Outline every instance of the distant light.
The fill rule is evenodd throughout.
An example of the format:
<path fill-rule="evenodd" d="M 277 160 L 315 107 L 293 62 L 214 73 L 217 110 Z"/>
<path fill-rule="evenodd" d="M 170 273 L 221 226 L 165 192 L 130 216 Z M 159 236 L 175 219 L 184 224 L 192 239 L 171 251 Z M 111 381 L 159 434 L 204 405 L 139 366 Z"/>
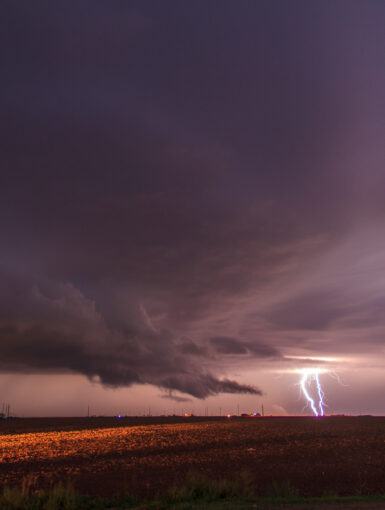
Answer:
<path fill-rule="evenodd" d="M 299 384 L 301 385 L 302 392 L 306 399 L 308 401 L 313 412 L 316 417 L 320 416 L 324 416 L 324 393 L 322 389 L 321 384 L 319 380 L 319 374 L 328 372 L 328 370 L 321 368 L 305 368 L 297 371 L 302 374 L 302 377 Z M 307 386 L 309 380 L 313 379 L 315 381 L 317 390 L 316 393 L 318 397 L 318 404 L 315 403 L 315 399 L 310 395 L 308 391 Z"/>
<path fill-rule="evenodd" d="M 227 418 L 231 418 L 231 415 L 229 414 L 228 413 Z"/>
<path fill-rule="evenodd" d="M 123 418 L 122 417 L 120 414 L 116 417 L 119 419 Z"/>

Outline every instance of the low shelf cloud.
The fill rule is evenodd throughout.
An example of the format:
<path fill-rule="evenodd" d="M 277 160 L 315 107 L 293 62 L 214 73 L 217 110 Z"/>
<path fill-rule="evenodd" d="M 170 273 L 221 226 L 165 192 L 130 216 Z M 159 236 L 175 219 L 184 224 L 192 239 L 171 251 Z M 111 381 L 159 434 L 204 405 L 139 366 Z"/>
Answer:
<path fill-rule="evenodd" d="M 104 317 L 103 311 L 97 310 L 94 302 L 87 298 L 71 284 L 64 284 L 46 280 L 36 283 L 33 279 L 23 280 L 18 276 L 13 278 L 8 275 L 0 279 L 3 288 L 0 310 L 1 325 L 0 370 L 24 373 L 37 372 L 70 372 L 79 373 L 110 387 L 129 386 L 133 384 L 152 384 L 171 391 L 176 390 L 201 398 L 220 393 L 240 393 L 259 394 L 260 390 L 248 385 L 243 385 L 225 378 L 219 379 L 188 354 L 183 354 L 174 336 L 166 330 L 158 331 L 151 326 L 142 306 L 128 312 L 128 318 L 122 317 L 118 320 Z"/>

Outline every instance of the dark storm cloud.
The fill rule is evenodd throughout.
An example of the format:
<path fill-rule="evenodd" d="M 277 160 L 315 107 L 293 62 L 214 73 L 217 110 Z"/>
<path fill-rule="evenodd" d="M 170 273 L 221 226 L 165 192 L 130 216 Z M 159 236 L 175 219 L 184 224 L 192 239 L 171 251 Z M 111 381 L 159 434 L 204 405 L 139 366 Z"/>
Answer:
<path fill-rule="evenodd" d="M 134 383 L 151 384 L 170 390 L 177 390 L 202 398 L 222 392 L 260 394 L 258 389 L 226 379 L 219 380 L 193 359 L 181 354 L 175 339 L 168 331 L 157 331 L 152 325 L 143 307 L 132 310 L 126 309 L 125 317 L 108 323 L 92 302 L 70 284 L 63 284 L 47 280 L 39 282 L 1 274 L 0 313 L 0 370 L 25 373 L 42 371 L 55 372 L 69 371 L 79 373 L 108 386 L 129 386 Z"/>
<path fill-rule="evenodd" d="M 278 349 L 273 346 L 257 342 L 249 342 L 245 344 L 250 352 L 256 357 L 265 358 L 270 358 L 281 359 L 282 355 Z"/>
<path fill-rule="evenodd" d="M 192 402 L 192 399 L 186 397 L 182 397 L 178 395 L 173 394 L 171 389 L 167 394 L 163 395 L 161 395 L 161 398 L 166 399 L 173 400 L 174 402 L 181 403 L 188 402 Z"/>
<path fill-rule="evenodd" d="M 337 319 L 346 315 L 349 311 L 345 302 L 337 299 L 333 294 L 333 290 L 328 289 L 323 292 L 319 291 L 305 293 L 279 305 L 271 313 L 267 314 L 267 318 L 272 321 L 274 325 L 284 329 L 304 329 L 323 330 L 327 328 Z"/>
<path fill-rule="evenodd" d="M 198 345 L 190 340 L 183 340 L 180 346 L 180 349 L 182 353 L 187 355 L 200 356 L 207 357 L 210 355 L 209 354 L 208 350 L 204 347 Z"/>
<path fill-rule="evenodd" d="M 225 354 L 246 354 L 247 350 L 243 344 L 237 340 L 233 338 L 227 337 L 216 337 L 210 339 L 210 342 L 214 347 L 218 353 Z"/>
<path fill-rule="evenodd" d="M 281 356 L 278 350 L 272 346 L 257 342 L 246 342 L 230 337 L 214 337 L 210 338 L 210 342 L 218 354 L 232 354 L 237 355 L 249 353 L 257 357 L 264 358 L 268 358 L 272 357 L 276 358 Z"/>
<path fill-rule="evenodd" d="M 337 293 L 332 288 L 333 283 L 330 281 L 330 287 L 325 291 L 308 292 L 276 306 L 272 312 L 266 314 L 267 319 L 271 321 L 273 325 L 284 330 L 290 329 L 297 330 L 313 330 L 324 331 L 336 324 L 341 323 L 345 326 L 360 328 L 374 324 L 379 325 L 383 325 L 385 321 L 383 313 L 385 302 L 385 297 L 364 299 L 358 301 L 348 296 L 343 292 Z"/>
<path fill-rule="evenodd" d="M 0 299 L 1 361 L 2 370 L 72 370 L 114 386 L 145 382 L 202 397 L 224 391 L 254 393 L 255 389 L 222 378 L 222 354 L 241 358 L 279 359 L 285 349 L 301 348 L 321 352 L 365 343 L 350 330 L 359 324 L 368 346 L 380 345 L 384 291 L 377 285 L 383 273 L 383 246 L 378 241 L 385 211 L 384 136 L 384 6 L 382 2 L 234 2 L 119 2 L 41 3 L 5 1 L 2 6 L 0 123 L 1 165 L 0 199 L 1 265 L 5 289 Z"/>

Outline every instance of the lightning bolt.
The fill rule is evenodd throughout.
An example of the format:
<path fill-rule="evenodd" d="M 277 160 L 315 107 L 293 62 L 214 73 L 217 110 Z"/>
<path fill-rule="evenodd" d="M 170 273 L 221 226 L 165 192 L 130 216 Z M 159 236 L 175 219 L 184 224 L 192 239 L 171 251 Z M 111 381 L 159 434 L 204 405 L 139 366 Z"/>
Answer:
<path fill-rule="evenodd" d="M 319 374 L 322 370 L 317 368 L 315 369 L 307 369 L 299 370 L 300 373 L 302 373 L 302 377 L 300 381 L 300 384 L 302 392 L 309 403 L 314 415 L 317 417 L 320 416 L 324 416 L 324 394 L 319 378 Z M 318 403 L 317 406 L 314 399 L 310 394 L 307 388 L 309 380 L 311 384 L 311 380 L 314 380 L 316 385 L 318 398 Z"/>
<path fill-rule="evenodd" d="M 316 408 L 314 400 L 310 395 L 307 390 L 306 385 L 310 374 L 306 372 L 304 372 L 301 380 L 300 383 L 303 394 L 310 404 L 310 405 L 315 416 L 319 416 L 318 412 Z"/>
<path fill-rule="evenodd" d="M 324 401 L 324 394 L 319 380 L 319 376 L 318 371 L 314 376 L 316 383 L 319 401 L 318 406 L 320 411 L 320 415 L 323 416 L 324 416 L 324 411 L 323 407 Z"/>

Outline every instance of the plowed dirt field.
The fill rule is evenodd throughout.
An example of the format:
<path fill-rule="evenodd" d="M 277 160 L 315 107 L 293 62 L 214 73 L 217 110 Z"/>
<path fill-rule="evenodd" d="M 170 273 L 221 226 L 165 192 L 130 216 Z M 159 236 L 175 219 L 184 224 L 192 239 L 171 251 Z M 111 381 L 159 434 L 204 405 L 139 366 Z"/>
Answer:
<path fill-rule="evenodd" d="M 303 496 L 318 496 L 328 494 L 348 495 L 385 493 L 385 418 L 364 417 L 312 418 L 265 418 L 164 420 L 148 419 L 101 419 L 11 420 L 0 423 L 0 484 L 18 485 L 27 477 L 29 483 L 37 487 L 45 487 L 57 482 L 70 480 L 75 489 L 93 495 L 110 495 L 118 492 L 127 491 L 143 496 L 149 496 L 166 491 L 171 485 L 182 483 L 189 472 L 198 472 L 213 478 L 234 478 L 246 471 L 252 479 L 258 495 L 268 494 L 274 483 L 278 486 L 296 487 Z"/>

